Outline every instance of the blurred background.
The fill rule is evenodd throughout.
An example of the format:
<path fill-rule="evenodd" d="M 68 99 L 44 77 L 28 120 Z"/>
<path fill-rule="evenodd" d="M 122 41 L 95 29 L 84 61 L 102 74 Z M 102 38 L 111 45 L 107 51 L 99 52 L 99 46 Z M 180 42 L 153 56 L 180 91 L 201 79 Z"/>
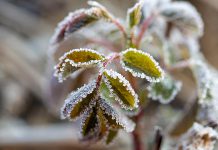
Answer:
<path fill-rule="evenodd" d="M 78 123 L 73 123 L 66 121 L 60 120 L 59 113 L 59 109 L 63 103 L 64 99 L 68 92 L 63 87 L 69 86 L 73 90 L 72 84 L 66 83 L 59 85 L 55 78 L 52 77 L 51 71 L 54 65 L 50 63 L 48 55 L 50 53 L 48 48 L 50 39 L 58 22 L 62 20 L 69 12 L 82 7 L 88 7 L 85 0 L 24 0 L 1 0 L 0 3 L 0 150 L 25 149 L 51 149 L 55 150 L 64 149 L 83 149 L 88 146 L 91 149 L 107 149 L 100 144 L 92 146 L 80 144 L 78 140 Z M 201 48 L 207 59 L 214 67 L 218 68 L 218 0 L 190 0 L 197 8 L 201 14 L 205 23 L 205 33 L 201 41 Z M 128 7 L 132 6 L 135 2 L 134 0 L 109 0 L 101 0 L 101 2 L 118 17 L 124 17 Z M 130 137 L 125 135 L 125 133 L 121 133 L 118 142 L 112 146 L 116 149 L 131 149 Z M 72 48 L 77 48 L 78 41 L 72 41 Z M 75 82 L 83 82 L 81 81 L 72 81 Z M 184 96 L 187 93 L 183 92 Z"/>

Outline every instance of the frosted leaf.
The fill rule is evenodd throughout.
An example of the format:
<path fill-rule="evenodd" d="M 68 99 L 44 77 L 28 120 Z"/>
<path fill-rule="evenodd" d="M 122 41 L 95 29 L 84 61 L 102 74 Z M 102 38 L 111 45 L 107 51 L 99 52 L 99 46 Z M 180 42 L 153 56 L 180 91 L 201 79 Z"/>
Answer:
<path fill-rule="evenodd" d="M 102 17 L 103 15 L 106 20 L 107 18 L 107 21 L 111 21 L 113 19 L 113 15 L 111 14 L 110 13 L 105 7 L 96 1 L 88 1 L 88 3 L 89 5 L 100 9 L 102 14 Z"/>
<path fill-rule="evenodd" d="M 98 134 L 99 138 L 102 138 L 107 134 L 109 126 L 108 122 L 105 117 L 104 114 L 104 112 L 99 108 L 97 112 L 97 115 L 99 127 L 99 136 Z"/>
<path fill-rule="evenodd" d="M 59 80 L 61 82 L 71 75 L 74 72 L 81 68 L 85 68 L 95 66 L 101 63 L 105 58 L 105 57 L 96 51 L 95 51 L 91 49 L 82 48 L 80 49 L 74 49 L 68 52 L 67 52 L 59 59 L 60 61 L 55 67 L 55 72 L 54 74 Z"/>
<path fill-rule="evenodd" d="M 213 98 L 213 93 L 212 95 L 211 90 L 213 87 L 213 80 L 214 80 L 211 75 L 211 73 L 207 65 L 205 64 L 201 61 L 193 61 L 192 66 L 192 70 L 196 79 L 198 90 L 199 103 L 202 104 L 206 104 L 206 105 L 210 103 L 211 102 Z"/>
<path fill-rule="evenodd" d="M 138 96 L 133 89 L 130 84 L 128 80 L 127 80 L 120 74 L 114 71 L 110 70 L 104 70 L 103 75 L 103 80 L 107 86 L 110 91 L 111 98 L 112 97 L 114 97 L 116 101 L 118 101 L 124 109 L 128 109 L 131 110 L 138 107 L 138 101 L 139 103 Z"/>
<path fill-rule="evenodd" d="M 179 149 L 184 150 L 213 150 L 214 148 L 215 143 L 218 138 L 218 134 L 213 128 L 209 127 L 205 127 L 200 124 L 196 123 L 194 123 L 192 127 L 193 128 L 190 128 L 188 132 L 183 136 L 180 143 L 182 144 L 180 146 L 179 144 Z"/>
<path fill-rule="evenodd" d="M 132 132 L 133 131 L 135 127 L 135 123 L 129 119 L 118 110 L 117 108 L 113 107 L 108 103 L 105 100 L 101 99 L 99 101 L 99 105 L 102 110 L 104 113 L 106 120 L 107 118 L 108 123 L 110 126 L 111 127 L 115 129 L 124 128 L 124 130 L 128 132 Z"/>
<path fill-rule="evenodd" d="M 161 80 L 162 80 L 164 72 L 162 70 L 158 64 L 154 59 L 154 58 L 147 53 L 140 50 L 136 50 L 136 49 L 131 48 L 122 52 L 121 58 L 121 62 L 120 62 L 122 66 L 125 70 L 126 71 L 130 72 L 133 76 L 142 78 L 146 78 L 148 81 L 153 82 L 158 82 Z"/>
<path fill-rule="evenodd" d="M 117 137 L 118 131 L 119 130 L 110 129 L 108 132 L 105 142 L 107 143 L 105 144 L 110 144 L 114 139 L 115 138 Z"/>
<path fill-rule="evenodd" d="M 159 9 L 159 8 L 161 5 L 169 3 L 171 0 L 144 0 L 143 11 L 143 15 L 145 18 L 145 19 L 149 17 L 152 13 L 158 9 Z"/>
<path fill-rule="evenodd" d="M 83 116 L 82 118 L 81 127 L 81 135 L 85 137 L 85 136 L 89 136 L 96 133 L 96 130 L 98 130 L 98 126 L 97 111 L 95 107 L 87 111 L 86 112 Z"/>
<path fill-rule="evenodd" d="M 130 29 L 139 24 L 142 14 L 141 11 L 143 5 L 143 1 L 142 0 L 140 1 L 133 6 L 133 7 L 128 9 L 127 16 L 127 21 Z"/>
<path fill-rule="evenodd" d="M 76 31 L 85 26 L 102 18 L 108 19 L 105 15 L 105 11 L 98 7 L 91 7 L 93 8 L 85 9 L 80 9 L 76 11 L 72 12 L 69 13 L 67 17 L 66 17 L 60 22 L 55 30 L 55 32 L 51 39 L 51 44 L 56 44 L 68 38 L 70 34 L 74 33 Z"/>
<path fill-rule="evenodd" d="M 86 112 L 86 111 L 94 106 L 96 97 L 97 97 L 97 91 L 95 90 L 96 86 L 96 80 L 92 81 L 88 84 L 83 86 L 76 91 L 72 92 L 65 101 L 65 103 L 61 110 L 61 115 L 62 119 L 64 119 L 66 118 L 75 120 L 76 119 Z"/>
<path fill-rule="evenodd" d="M 109 89 L 104 81 L 102 81 L 99 89 L 100 93 L 100 97 L 108 102 L 112 102 L 116 99 L 110 94 L 110 89 Z"/>
<path fill-rule="evenodd" d="M 203 35 L 203 29 L 204 27 L 203 22 L 201 17 L 195 8 L 190 3 L 186 2 L 173 2 L 165 5 L 162 5 L 160 8 L 160 14 L 166 18 L 167 20 L 172 22 L 176 25 L 181 28 L 181 30 L 186 32 L 187 33 L 198 37 Z"/>
<path fill-rule="evenodd" d="M 166 104 L 171 102 L 175 97 L 181 89 L 182 85 L 182 83 L 173 79 L 168 74 L 163 80 L 157 83 L 151 83 L 148 87 L 148 93 L 149 91 L 148 97 L 152 98 L 154 100 L 159 100 L 161 103 Z"/>

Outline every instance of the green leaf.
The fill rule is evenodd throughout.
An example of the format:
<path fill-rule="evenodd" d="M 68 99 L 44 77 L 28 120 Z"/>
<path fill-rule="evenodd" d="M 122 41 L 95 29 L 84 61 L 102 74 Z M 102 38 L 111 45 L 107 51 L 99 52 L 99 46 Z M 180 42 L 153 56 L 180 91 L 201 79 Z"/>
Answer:
<path fill-rule="evenodd" d="M 106 144 L 110 144 L 114 139 L 117 135 L 118 134 L 118 130 L 110 129 L 107 136 L 106 140 Z"/>
<path fill-rule="evenodd" d="M 164 74 L 162 70 L 159 66 L 157 62 L 154 60 L 152 56 L 151 56 L 147 53 L 143 52 L 140 50 L 138 50 L 130 48 L 131 49 L 128 49 L 123 52 L 122 53 L 121 60 L 121 64 L 125 71 L 128 71 L 133 74 L 132 75 L 136 77 L 145 78 L 149 81 L 152 82 L 156 82 L 160 81 L 163 77 L 163 73 Z"/>
<path fill-rule="evenodd" d="M 73 73 L 79 69 L 81 68 L 85 68 L 95 66 L 101 63 L 105 58 L 104 56 L 97 52 L 93 50 L 89 49 L 74 49 L 66 53 L 60 58 L 60 62 L 55 66 L 55 72 L 54 74 L 59 80 L 61 82 L 71 75 Z"/>
<path fill-rule="evenodd" d="M 103 75 L 103 79 L 107 86 L 110 91 L 110 95 L 114 97 L 116 101 L 117 100 L 120 103 L 123 108 L 131 110 L 138 107 L 138 102 L 139 102 L 137 94 L 135 92 L 128 81 L 120 74 L 114 71 L 110 70 L 104 70 Z"/>
<path fill-rule="evenodd" d="M 166 104 L 172 101 L 181 89 L 182 83 L 173 79 L 168 74 L 162 81 L 155 83 L 151 83 L 148 87 L 148 93 L 149 91 L 148 97 L 152 98 L 154 100 L 159 100 L 161 103 Z"/>
<path fill-rule="evenodd" d="M 89 112 L 88 110 L 84 116 L 83 115 L 81 126 L 82 124 L 81 128 L 81 132 L 82 136 L 89 136 L 93 133 L 95 133 L 95 130 L 98 130 L 97 127 L 98 129 L 98 126 L 97 111 L 95 107 L 94 108 L 89 110 Z"/>
<path fill-rule="evenodd" d="M 139 1 L 139 2 L 135 4 L 132 8 L 128 9 L 127 16 L 127 21 L 130 29 L 139 24 L 142 14 L 141 10 L 143 5 L 143 1 Z"/>
<path fill-rule="evenodd" d="M 105 136 L 108 130 L 108 122 L 105 116 L 104 117 L 104 112 L 99 108 L 97 112 L 98 121 L 99 125 L 99 138 L 101 138 Z"/>
<path fill-rule="evenodd" d="M 100 110 L 98 111 L 102 111 L 102 112 L 108 123 L 109 127 L 109 128 L 118 129 L 122 129 L 122 127 L 125 131 L 129 132 L 131 132 L 133 131 L 135 127 L 135 123 L 128 118 L 120 111 L 119 110 L 118 108 L 112 107 L 109 103 L 102 99 L 99 99 L 98 101 Z"/>
<path fill-rule="evenodd" d="M 116 99 L 112 96 L 111 97 L 110 90 L 111 89 L 109 89 L 104 81 L 102 81 L 99 89 L 101 98 L 107 101 L 108 102 L 112 102 Z"/>
<path fill-rule="evenodd" d="M 63 19 L 58 25 L 53 36 L 51 40 L 51 44 L 57 44 L 66 39 L 73 33 L 78 30 L 85 26 L 102 18 L 106 19 L 107 20 L 111 20 L 104 14 L 106 14 L 105 10 L 99 7 L 91 7 L 93 8 L 85 9 L 80 9 L 74 12 L 70 12 L 68 16 Z"/>
<path fill-rule="evenodd" d="M 75 120 L 76 119 L 86 112 L 88 110 L 94 106 L 97 93 L 96 86 L 96 81 L 93 81 L 88 84 L 83 86 L 76 91 L 72 92 L 65 101 L 65 103 L 61 110 L 61 115 L 64 120 L 66 118 Z"/>
<path fill-rule="evenodd" d="M 172 22 L 177 26 L 183 31 L 184 31 L 188 34 L 190 34 L 197 37 L 202 36 L 203 32 L 203 23 L 202 19 L 197 11 L 190 3 L 186 2 L 173 2 L 163 5 L 160 9 L 160 14 L 165 17 L 168 21 Z"/>

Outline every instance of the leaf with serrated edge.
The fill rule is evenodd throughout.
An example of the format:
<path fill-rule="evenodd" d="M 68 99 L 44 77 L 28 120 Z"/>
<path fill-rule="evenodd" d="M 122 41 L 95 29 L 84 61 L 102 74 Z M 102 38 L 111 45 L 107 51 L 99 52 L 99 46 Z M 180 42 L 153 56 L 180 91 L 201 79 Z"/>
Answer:
<path fill-rule="evenodd" d="M 123 128 L 124 130 L 128 132 L 132 132 L 133 131 L 135 127 L 135 123 L 129 119 L 116 108 L 111 106 L 111 105 L 104 100 L 102 99 L 101 99 L 97 102 L 99 102 L 99 106 L 104 113 L 105 118 L 107 119 L 108 123 L 112 128 L 117 129 Z"/>
<path fill-rule="evenodd" d="M 165 76 L 165 77 L 162 81 L 155 83 L 151 83 L 148 87 L 148 93 L 149 91 L 148 97 L 152 98 L 154 100 L 159 100 L 161 103 L 166 104 L 172 101 L 181 89 L 182 83 L 173 79 L 169 76 Z"/>
<path fill-rule="evenodd" d="M 190 34 L 198 37 L 203 35 L 203 31 L 204 25 L 201 17 L 197 11 L 190 3 L 186 2 L 174 2 L 170 3 L 163 5 L 160 8 L 160 14 L 166 18 L 168 20 L 172 22 L 183 30 Z"/>
<path fill-rule="evenodd" d="M 107 136 L 106 140 L 106 144 L 110 144 L 114 139 L 117 135 L 118 134 L 118 130 L 110 129 Z"/>
<path fill-rule="evenodd" d="M 163 74 L 164 74 L 162 70 L 158 64 L 154 59 L 154 58 L 147 53 L 136 49 L 131 48 L 122 52 L 121 63 L 121 64 L 125 71 L 129 71 L 133 76 L 142 78 L 146 78 L 148 81 L 153 82 L 158 82 L 163 78 Z"/>
<path fill-rule="evenodd" d="M 138 102 L 139 102 L 137 94 L 135 92 L 131 86 L 128 80 L 127 80 L 120 74 L 112 70 L 106 70 L 106 68 L 103 72 L 103 79 L 107 86 L 110 91 L 111 96 L 112 96 L 120 103 L 123 108 L 131 110 L 138 107 Z"/>
<path fill-rule="evenodd" d="M 92 132 L 94 132 L 98 126 L 97 111 L 95 107 L 94 108 L 87 111 L 86 112 L 83 116 L 82 118 L 81 127 L 81 132 L 82 136 L 86 136 L 92 134 Z"/>
<path fill-rule="evenodd" d="M 65 119 L 66 118 L 74 120 L 81 116 L 83 114 L 89 109 L 94 106 L 97 93 L 96 89 L 95 91 L 96 85 L 96 81 L 94 80 L 88 84 L 83 86 L 76 91 L 72 92 L 69 96 L 65 101 L 65 103 L 61 110 L 61 118 Z"/>
<path fill-rule="evenodd" d="M 104 10 L 98 7 L 91 7 L 93 8 L 85 9 L 80 9 L 73 12 L 70 12 L 67 17 L 66 17 L 60 22 L 55 30 L 55 32 L 51 39 L 51 44 L 56 44 L 68 38 L 70 34 L 71 34 L 83 27 L 102 18 L 106 20 L 111 20 L 105 14 Z"/>
<path fill-rule="evenodd" d="M 127 21 L 130 28 L 132 28 L 137 25 L 139 24 L 141 17 L 142 14 L 141 11 L 143 5 L 143 1 L 142 0 L 140 1 L 133 6 L 132 8 L 128 9 L 127 16 Z"/>
<path fill-rule="evenodd" d="M 54 74 L 59 80 L 61 82 L 71 75 L 72 73 L 81 68 L 86 68 L 90 67 L 95 66 L 101 63 L 105 58 L 104 56 L 96 51 L 89 49 L 82 48 L 80 49 L 74 49 L 66 53 L 59 59 L 60 61 L 55 67 L 55 72 Z"/>
<path fill-rule="evenodd" d="M 102 81 L 99 89 L 100 91 L 100 97 L 105 100 L 109 102 L 113 102 L 115 99 L 112 95 L 111 97 L 110 90 L 111 89 L 109 89 L 104 81 Z"/>

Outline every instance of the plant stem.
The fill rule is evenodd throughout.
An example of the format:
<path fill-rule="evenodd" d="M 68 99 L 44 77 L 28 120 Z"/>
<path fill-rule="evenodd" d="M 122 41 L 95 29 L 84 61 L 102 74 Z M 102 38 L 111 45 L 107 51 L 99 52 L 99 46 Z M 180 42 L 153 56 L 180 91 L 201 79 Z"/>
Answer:
<path fill-rule="evenodd" d="M 154 18 L 155 15 L 153 14 L 150 16 L 146 19 L 145 19 L 141 25 L 141 28 L 138 36 L 135 41 L 135 44 L 137 48 L 141 45 L 140 44 L 145 32 L 151 23 Z"/>
<path fill-rule="evenodd" d="M 120 57 L 119 53 L 114 53 L 111 55 L 110 56 L 103 64 L 103 68 L 106 68 L 108 64 L 112 62 L 113 60 L 119 58 Z M 97 82 L 96 86 L 97 90 L 100 86 L 101 80 L 102 78 L 102 74 L 100 73 L 97 78 Z"/>
<path fill-rule="evenodd" d="M 116 18 L 113 18 L 112 21 L 118 28 L 122 33 L 125 39 L 127 39 L 127 34 L 124 27 L 123 26 Z"/>
<path fill-rule="evenodd" d="M 159 126 L 158 128 L 157 126 L 156 131 L 155 137 L 153 150 L 160 150 L 161 149 L 161 145 L 163 140 L 163 135 L 162 130 Z"/>
<path fill-rule="evenodd" d="M 136 124 L 136 129 L 132 132 L 132 136 L 134 148 L 134 150 L 145 150 L 143 145 L 140 133 L 140 127 L 139 122 L 140 124 L 141 119 L 144 115 L 144 110 L 142 109 L 139 113 L 139 114 L 133 117 L 134 120 Z"/>

